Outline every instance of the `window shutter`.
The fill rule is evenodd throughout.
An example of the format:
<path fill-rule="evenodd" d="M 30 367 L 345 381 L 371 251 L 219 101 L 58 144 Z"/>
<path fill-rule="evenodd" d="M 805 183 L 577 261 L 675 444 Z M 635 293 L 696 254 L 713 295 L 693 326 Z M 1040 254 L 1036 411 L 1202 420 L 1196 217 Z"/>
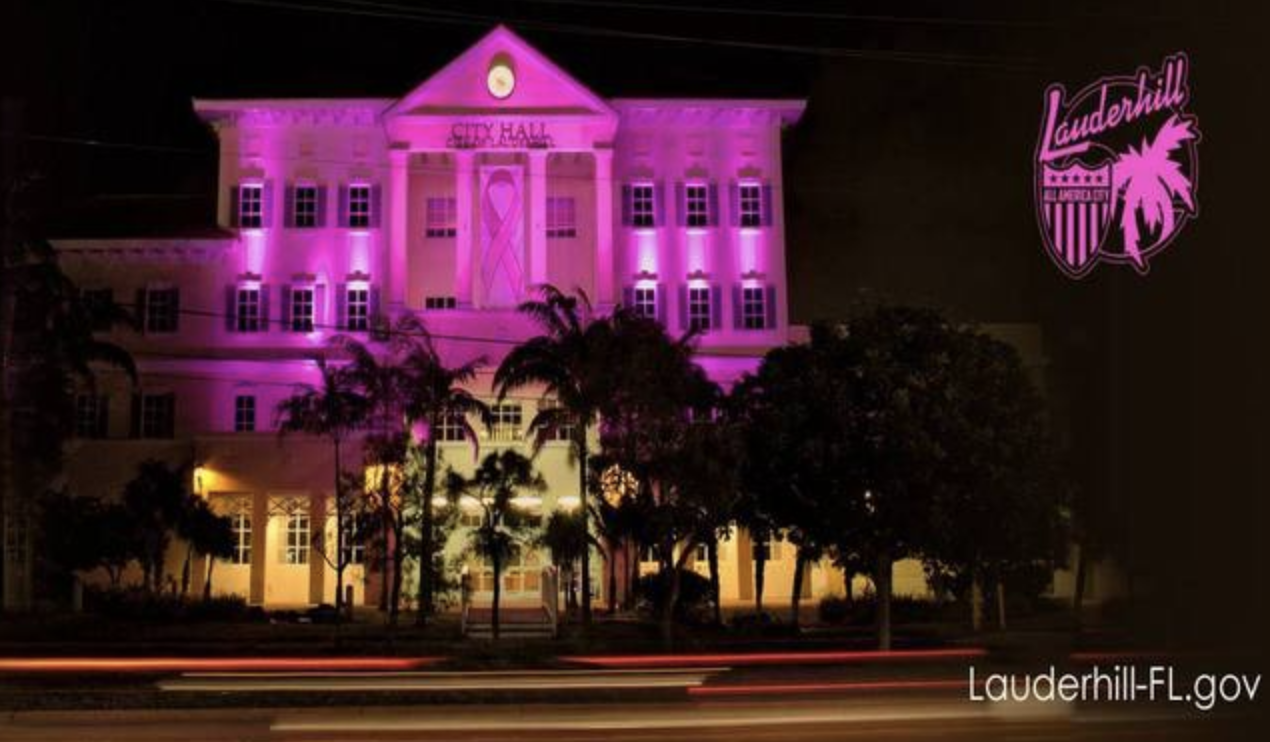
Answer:
<path fill-rule="evenodd" d="M 338 199 L 337 226 L 341 228 L 348 228 L 349 197 L 348 186 L 345 184 L 340 184 L 338 188 Z"/>
<path fill-rule="evenodd" d="M 743 329 L 743 292 L 741 284 L 734 284 L 732 287 L 732 328 L 738 330 Z"/>
<path fill-rule="evenodd" d="M 290 286 L 285 285 L 280 288 L 280 321 L 282 332 L 291 332 L 291 290 Z"/>
<path fill-rule="evenodd" d="M 147 329 L 146 324 L 146 310 L 147 290 L 145 287 L 137 289 L 134 305 L 134 319 L 138 332 L 145 334 Z"/>
<path fill-rule="evenodd" d="M 274 201 L 273 196 L 273 182 L 270 180 L 264 182 L 261 191 L 261 227 L 272 227 L 272 222 Z"/>
<path fill-rule="evenodd" d="M 313 326 L 314 330 L 323 329 L 324 326 L 329 326 L 326 310 L 326 290 L 327 286 L 324 284 L 316 284 L 313 289 Z"/>
<path fill-rule="evenodd" d="M 170 300 L 170 310 L 172 314 L 172 332 L 180 331 L 181 318 L 180 301 L 180 292 L 179 288 L 169 288 Z"/>
<path fill-rule="evenodd" d="M 98 397 L 97 408 L 96 407 L 97 417 L 95 424 L 95 430 L 97 438 L 107 438 L 109 429 L 108 418 L 110 397 L 103 395 Z"/>
<path fill-rule="evenodd" d="M 289 183 L 284 186 L 284 227 L 291 228 L 296 226 L 295 215 L 295 186 Z"/>
<path fill-rule="evenodd" d="M 259 304 L 259 316 L 260 320 L 259 330 L 266 333 L 270 328 L 270 287 L 267 285 L 262 285 L 260 289 Z"/>
<path fill-rule="evenodd" d="M 130 437 L 135 439 L 141 437 L 141 427 L 142 395 L 135 393 L 131 395 L 130 412 Z"/>
<path fill-rule="evenodd" d="M 675 182 L 676 225 L 680 227 L 685 226 L 687 222 L 686 215 L 686 207 L 685 188 L 683 182 Z"/>
<path fill-rule="evenodd" d="M 622 225 L 627 227 L 632 226 L 633 218 L 633 193 L 631 184 L 623 184 L 621 195 L 621 220 Z"/>
<path fill-rule="evenodd" d="M 163 436 L 167 438 L 173 438 L 175 431 L 175 393 L 169 393 L 164 396 L 169 400 L 166 406 L 166 416 L 164 424 Z"/>
<path fill-rule="evenodd" d="M 657 319 L 664 325 L 668 324 L 666 312 L 666 293 L 664 284 L 658 283 L 655 288 L 656 312 Z"/>
<path fill-rule="evenodd" d="M 373 340 L 385 342 L 391 338 L 390 325 L 387 317 L 380 317 L 380 292 L 377 286 L 371 285 L 368 290 L 368 309 L 370 333 Z"/>
<path fill-rule="evenodd" d="M 316 212 L 315 226 L 320 228 L 326 226 L 327 202 L 327 194 L 328 188 L 324 185 L 319 185 L 316 191 Z"/>
<path fill-rule="evenodd" d="M 634 310 L 635 306 L 634 293 L 635 289 L 631 286 L 626 286 L 623 290 L 623 306 L 629 310 Z"/>
<path fill-rule="evenodd" d="M 776 287 L 770 284 L 765 287 L 765 300 L 764 304 L 765 316 L 765 325 L 766 329 L 775 329 L 777 325 Z"/>
<path fill-rule="evenodd" d="M 713 329 L 718 329 L 722 327 L 722 298 L 721 287 L 713 284 L 710 288 L 711 316 L 710 319 L 710 327 Z"/>
<path fill-rule="evenodd" d="M 769 184 L 763 184 L 761 192 L 761 205 L 762 223 L 765 227 L 773 225 L 773 217 L 772 186 Z"/>
<path fill-rule="evenodd" d="M 739 184 L 734 180 L 729 182 L 729 195 L 728 199 L 729 207 L 729 222 L 732 227 L 736 227 L 740 226 L 740 209 Z"/>
<path fill-rule="evenodd" d="M 665 223 L 665 193 L 664 184 L 661 180 L 654 184 L 654 222 L 655 226 L 663 226 Z"/>
<path fill-rule="evenodd" d="M 241 226 L 240 213 L 240 189 L 237 185 L 230 188 L 230 223 L 232 227 L 237 227 Z"/>
<path fill-rule="evenodd" d="M 719 225 L 719 209 L 718 188 L 717 183 L 712 181 L 708 186 L 708 224 L 713 227 Z"/>
<path fill-rule="evenodd" d="M 680 285 L 678 290 L 679 320 L 680 329 L 686 332 L 689 328 L 688 295 L 688 289 L 687 285 Z"/>
<path fill-rule="evenodd" d="M 340 330 L 344 330 L 348 328 L 347 317 L 347 285 L 342 283 L 336 285 L 336 294 L 335 298 L 336 308 L 336 327 Z"/>
<path fill-rule="evenodd" d="M 381 224 L 382 189 L 380 184 L 376 183 L 371 186 L 370 193 L 370 208 L 369 223 L 372 228 L 378 228 Z"/>
<path fill-rule="evenodd" d="M 236 320 L 237 298 L 237 287 L 232 284 L 226 287 L 225 294 L 225 328 L 227 332 L 235 332 L 237 328 Z"/>

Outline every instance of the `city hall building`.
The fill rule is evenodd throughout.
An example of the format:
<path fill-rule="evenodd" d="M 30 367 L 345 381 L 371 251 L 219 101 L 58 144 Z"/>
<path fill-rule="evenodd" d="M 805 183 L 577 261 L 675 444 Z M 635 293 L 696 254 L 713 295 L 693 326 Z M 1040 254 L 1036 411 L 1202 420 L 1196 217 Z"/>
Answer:
<path fill-rule="evenodd" d="M 68 446 L 68 485 L 71 492 L 117 499 L 142 460 L 153 458 L 192 465 L 192 489 L 233 521 L 235 553 L 213 569 L 213 592 L 243 595 L 252 604 L 287 606 L 334 602 L 335 573 L 314 544 L 334 541 L 332 445 L 323 438 L 278 434 L 275 409 L 299 385 L 319 382 L 314 357 L 338 333 L 367 338 L 373 315 L 418 314 L 449 364 L 487 359 L 474 391 L 492 402 L 491 375 L 508 348 L 538 332 L 515 308 L 541 284 L 586 291 L 601 312 L 621 303 L 662 322 L 673 335 L 699 329 L 698 363 L 725 388 L 758 364 L 765 351 L 789 341 L 781 133 L 804 113 L 801 99 L 603 99 L 505 27 L 500 27 L 399 99 L 303 99 L 195 100 L 194 109 L 219 137 L 218 229 L 160 237 L 60 240 L 55 243 L 65 268 L 90 297 L 135 306 L 140 330 L 116 329 L 104 335 L 130 349 L 139 366 L 139 389 L 120 373 L 106 371 L 98 387 L 77 399 L 76 438 Z M 767 551 L 766 593 L 769 604 L 786 600 L 792 588 L 793 550 L 780 543 L 756 544 L 741 530 L 721 545 L 722 599 L 728 605 L 753 601 L 755 552 Z M 549 487 L 521 505 L 533 515 L 579 506 L 578 476 L 564 442 L 548 443 L 535 460 Z M 481 433 L 480 454 L 511 445 L 531 453 L 525 429 L 544 399 L 526 389 L 494 407 L 494 425 Z M 536 600 L 547 556 L 529 548 L 505 574 L 507 600 Z M 457 429 L 441 429 L 443 464 L 468 473 L 476 453 Z M 348 571 L 357 604 L 375 604 L 382 587 L 376 570 L 359 564 Z M 825 564 L 809 569 L 802 591 L 807 598 L 842 591 L 842 575 Z M 897 592 L 923 592 L 920 567 L 903 563 L 897 571 Z M 364 466 L 360 446 L 350 445 L 342 462 L 348 471 Z M 596 558 L 593 579 L 598 596 L 606 589 L 602 560 Z M 169 573 L 179 575 L 185 548 L 173 546 Z M 491 587 L 481 565 L 474 565 L 478 595 Z M 458 558 L 465 537 L 460 527 L 446 548 Z M 6 580 L 12 591 L 30 591 L 29 580 Z M 205 569 L 195 568 L 193 590 L 199 590 Z"/>

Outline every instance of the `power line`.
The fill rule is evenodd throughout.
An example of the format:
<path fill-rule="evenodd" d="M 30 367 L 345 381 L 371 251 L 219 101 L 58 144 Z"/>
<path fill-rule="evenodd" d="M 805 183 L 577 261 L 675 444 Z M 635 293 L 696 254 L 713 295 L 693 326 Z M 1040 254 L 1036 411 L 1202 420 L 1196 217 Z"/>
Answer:
<path fill-rule="evenodd" d="M 338 0 L 343 5 L 337 6 L 269 0 L 208 0 L 224 4 L 263 7 L 284 10 L 381 18 L 422 22 L 485 26 L 501 23 L 559 33 L 606 38 L 620 38 L 681 44 L 702 45 L 757 51 L 765 51 L 862 60 L 1020 70 L 1033 69 L 1033 60 L 1004 58 L 962 54 L 882 50 L 844 47 L 822 47 L 659 33 L 508 18 L 432 8 L 425 10 L 411 6 L 350 0 Z"/>

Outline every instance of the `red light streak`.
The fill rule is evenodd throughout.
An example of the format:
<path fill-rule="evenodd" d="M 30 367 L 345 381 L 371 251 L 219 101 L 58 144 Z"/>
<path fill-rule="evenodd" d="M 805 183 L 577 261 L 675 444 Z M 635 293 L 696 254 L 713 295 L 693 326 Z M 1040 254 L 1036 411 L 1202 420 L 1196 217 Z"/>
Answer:
<path fill-rule="evenodd" d="M 287 671 L 304 670 L 327 671 L 356 670 L 409 670 L 437 662 L 438 658 L 339 657 L 335 658 L 314 657 L 264 658 L 259 657 L 191 658 L 166 657 L 146 658 L 0 658 L 0 672 L 45 672 L 116 673 L 230 671 Z"/>

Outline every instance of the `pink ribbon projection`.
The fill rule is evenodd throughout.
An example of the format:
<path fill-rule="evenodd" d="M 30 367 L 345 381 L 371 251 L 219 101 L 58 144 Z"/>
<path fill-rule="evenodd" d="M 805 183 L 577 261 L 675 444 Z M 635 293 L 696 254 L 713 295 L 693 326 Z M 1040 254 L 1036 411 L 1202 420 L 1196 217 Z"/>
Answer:
<path fill-rule="evenodd" d="M 517 181 L 507 169 L 500 169 L 492 172 L 485 183 L 482 201 L 482 220 L 486 237 L 485 252 L 482 267 L 482 279 L 486 301 L 492 305 L 510 306 L 519 302 L 523 280 L 523 270 L 520 253 L 523 239 L 521 224 L 521 201 Z"/>

